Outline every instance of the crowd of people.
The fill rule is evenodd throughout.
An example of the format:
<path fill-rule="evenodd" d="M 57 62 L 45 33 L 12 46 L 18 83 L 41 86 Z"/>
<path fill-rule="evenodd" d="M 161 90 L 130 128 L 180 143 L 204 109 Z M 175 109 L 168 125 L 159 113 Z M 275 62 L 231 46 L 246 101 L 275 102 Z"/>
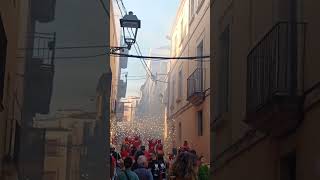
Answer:
<path fill-rule="evenodd" d="M 110 156 L 111 162 L 111 170 L 112 180 L 184 180 L 209 180 L 209 166 L 205 164 L 205 160 L 203 156 L 198 157 L 196 151 L 190 148 L 187 141 L 177 150 L 170 153 L 166 157 L 163 149 L 163 145 L 161 139 L 153 139 L 147 140 L 148 148 L 143 144 L 139 136 L 135 136 L 132 138 L 126 137 L 120 148 L 120 152 L 117 151 L 115 147 L 111 147 L 111 152 Z"/>

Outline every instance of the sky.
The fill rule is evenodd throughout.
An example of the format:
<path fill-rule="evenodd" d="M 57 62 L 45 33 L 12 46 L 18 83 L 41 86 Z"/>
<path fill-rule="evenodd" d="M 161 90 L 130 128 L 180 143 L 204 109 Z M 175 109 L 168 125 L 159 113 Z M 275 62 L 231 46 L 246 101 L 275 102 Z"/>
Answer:
<path fill-rule="evenodd" d="M 137 37 L 137 41 L 139 45 L 143 55 L 149 55 L 150 49 L 156 49 L 163 46 L 170 45 L 170 41 L 166 37 L 170 32 L 170 28 L 174 20 L 179 3 L 180 0 L 123 0 L 124 5 L 128 11 L 132 11 L 141 21 L 141 29 L 139 29 Z M 139 76 L 143 75 L 146 76 L 146 72 L 141 63 L 139 59 L 129 59 L 128 64 L 128 76 Z M 127 96 L 139 96 L 139 91 L 141 86 L 144 82 L 144 80 L 129 80 L 127 90 Z M 129 54 L 136 54 L 136 53 L 133 47 Z"/>

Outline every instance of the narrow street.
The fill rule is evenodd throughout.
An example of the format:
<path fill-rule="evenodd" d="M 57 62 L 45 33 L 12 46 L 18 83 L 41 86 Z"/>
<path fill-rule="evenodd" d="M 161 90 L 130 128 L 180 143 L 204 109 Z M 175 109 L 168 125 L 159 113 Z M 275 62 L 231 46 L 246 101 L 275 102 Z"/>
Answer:
<path fill-rule="evenodd" d="M 320 180 L 320 143 L 319 139 L 320 95 L 319 47 L 320 37 L 320 1 L 307 0 L 108 0 L 0 0 L 0 180 L 235 180 Z"/>

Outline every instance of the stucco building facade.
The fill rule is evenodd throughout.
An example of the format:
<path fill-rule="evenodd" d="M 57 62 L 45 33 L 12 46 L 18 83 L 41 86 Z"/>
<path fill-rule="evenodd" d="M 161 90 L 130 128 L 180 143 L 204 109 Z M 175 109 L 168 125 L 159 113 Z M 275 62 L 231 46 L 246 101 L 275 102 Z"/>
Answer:
<path fill-rule="evenodd" d="M 295 179 L 299 180 L 306 179 L 319 179 L 319 143 L 315 140 L 318 136 L 319 96 L 315 93 L 319 91 L 319 75 L 317 70 L 319 66 L 317 46 L 320 37 L 318 33 L 320 25 L 318 20 L 319 12 L 316 8 L 320 3 L 309 0 L 283 1 L 228 0 L 218 1 L 212 0 L 211 5 L 211 28 L 212 36 L 211 51 L 216 56 L 215 61 L 211 63 L 212 75 L 211 83 L 214 94 L 214 99 L 211 103 L 211 149 L 212 179 L 263 179 L 284 180 Z"/>
<path fill-rule="evenodd" d="M 198 56 L 199 58 L 191 60 L 170 60 L 168 67 L 168 103 L 166 128 L 170 135 L 169 136 L 175 135 L 171 141 L 172 147 L 179 148 L 186 139 L 192 148 L 196 150 L 199 155 L 203 155 L 208 162 L 210 158 L 210 127 L 209 129 L 210 120 L 210 58 L 201 58 L 210 55 L 210 9 L 208 0 L 201 0 L 197 1 L 193 0 L 181 0 L 178 8 L 176 17 L 171 30 L 171 56 L 178 57 L 194 57 Z"/>

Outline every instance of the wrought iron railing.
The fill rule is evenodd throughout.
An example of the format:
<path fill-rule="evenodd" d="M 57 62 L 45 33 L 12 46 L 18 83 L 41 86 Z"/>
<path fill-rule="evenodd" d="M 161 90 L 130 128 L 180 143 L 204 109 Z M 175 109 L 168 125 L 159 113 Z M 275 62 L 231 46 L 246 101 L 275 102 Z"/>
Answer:
<path fill-rule="evenodd" d="M 306 25 L 303 23 L 296 23 L 292 26 L 287 22 L 278 22 L 250 52 L 247 58 L 247 112 L 255 112 L 264 107 L 269 102 L 270 102 L 275 95 L 289 95 L 292 90 L 292 83 L 301 84 L 299 77 L 302 75 L 303 69 L 302 65 L 305 47 L 305 29 Z M 292 72 L 292 65 L 296 66 L 296 72 Z M 295 46 L 294 50 L 290 52 L 291 45 Z M 295 61 L 291 60 L 295 59 Z"/>
<path fill-rule="evenodd" d="M 188 100 L 194 96 L 197 95 L 203 95 L 204 91 L 203 90 L 203 70 L 205 69 L 201 68 L 198 68 L 188 77 L 187 82 L 187 98 Z"/>
<path fill-rule="evenodd" d="M 26 69 L 25 73 L 26 75 L 26 98 L 25 102 L 28 107 L 30 112 L 36 113 L 45 114 L 49 113 L 49 109 L 53 87 L 53 85 L 55 66 L 54 60 L 55 58 L 55 45 L 56 37 L 55 33 L 42 33 L 36 32 L 31 34 L 27 37 L 29 42 L 30 50 L 28 47 L 26 53 Z"/>

